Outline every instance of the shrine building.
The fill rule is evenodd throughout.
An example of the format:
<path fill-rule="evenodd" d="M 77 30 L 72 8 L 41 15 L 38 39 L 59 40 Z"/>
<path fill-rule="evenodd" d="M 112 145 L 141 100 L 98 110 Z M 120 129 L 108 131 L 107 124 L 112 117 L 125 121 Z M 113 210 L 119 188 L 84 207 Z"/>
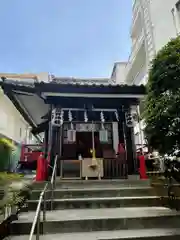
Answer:
<path fill-rule="evenodd" d="M 133 122 L 138 120 L 136 109 L 140 101 L 145 96 L 145 87 L 132 85 L 109 85 L 105 84 L 103 85 L 90 82 L 86 82 L 66 79 L 62 80 L 54 78 L 48 82 L 30 82 L 16 81 L 2 78 L 1 86 L 4 92 L 32 128 L 32 134 L 44 134 L 44 153 L 47 157 L 50 153 L 50 164 L 53 164 L 55 155 L 58 155 L 58 159 L 57 176 L 64 179 L 69 178 L 83 179 L 84 178 L 97 178 L 96 172 L 91 172 L 87 169 L 92 159 L 92 150 L 95 150 L 95 158 L 101 159 L 101 178 L 126 178 L 130 175 L 134 174 L 137 170 L 136 152 L 134 144 Z"/>

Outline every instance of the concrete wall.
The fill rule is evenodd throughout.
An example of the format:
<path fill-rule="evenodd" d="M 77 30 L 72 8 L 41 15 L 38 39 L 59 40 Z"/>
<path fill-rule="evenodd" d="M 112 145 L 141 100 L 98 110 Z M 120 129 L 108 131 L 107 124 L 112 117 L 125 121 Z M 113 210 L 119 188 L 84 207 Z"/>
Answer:
<path fill-rule="evenodd" d="M 41 83 L 41 81 L 45 82 L 49 82 L 51 80 L 50 77 L 49 73 L 47 72 L 42 72 L 37 74 L 38 81 L 40 81 Z"/>
<path fill-rule="evenodd" d="M 180 30 L 179 19 L 178 12 L 177 12 L 175 4 L 177 3 L 177 0 L 151 0 L 150 3 L 150 10 L 151 18 L 153 29 L 154 38 L 156 51 L 157 51 L 163 47 L 171 38 L 176 37 L 176 30 L 173 19 L 172 11 L 173 7 L 175 11 L 174 13 L 175 17 L 175 22 L 177 26 L 178 31 Z"/>
<path fill-rule="evenodd" d="M 14 106 L 7 96 L 6 97 L 0 88 L 0 133 L 17 142 L 20 143 L 23 141 L 25 141 L 28 136 L 29 126 Z"/>
<path fill-rule="evenodd" d="M 118 84 L 124 83 L 125 81 L 125 72 L 126 64 L 128 63 L 124 62 L 120 62 L 117 66 L 117 73 L 116 80 Z"/>
<path fill-rule="evenodd" d="M 15 73 L 2 73 L 1 71 L 0 75 L 0 79 L 2 77 L 6 77 L 4 78 L 9 79 L 17 81 L 28 82 L 33 83 L 35 80 L 41 82 L 41 81 L 45 82 L 49 82 L 51 79 L 51 75 L 47 72 L 41 72 L 36 74 L 26 73 L 19 73 L 21 74 Z"/>
<path fill-rule="evenodd" d="M 127 62 L 117 62 L 119 63 L 115 63 L 115 64 L 111 78 L 111 80 L 117 84 L 123 84 L 125 83 L 126 69 Z"/>

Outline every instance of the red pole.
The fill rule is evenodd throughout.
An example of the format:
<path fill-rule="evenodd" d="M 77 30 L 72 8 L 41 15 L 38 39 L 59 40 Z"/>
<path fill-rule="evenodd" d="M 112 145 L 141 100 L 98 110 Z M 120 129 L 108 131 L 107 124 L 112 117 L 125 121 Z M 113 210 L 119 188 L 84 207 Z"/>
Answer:
<path fill-rule="evenodd" d="M 146 171 L 145 156 L 144 155 L 140 155 L 139 158 L 139 167 L 140 165 L 139 169 L 140 179 L 147 179 Z"/>
<path fill-rule="evenodd" d="M 25 145 L 23 143 L 21 146 L 21 153 L 20 160 L 23 161 L 25 160 Z"/>
<path fill-rule="evenodd" d="M 45 160 L 42 153 L 41 153 L 37 160 L 37 164 L 36 177 L 36 181 L 44 181 L 45 179 Z"/>

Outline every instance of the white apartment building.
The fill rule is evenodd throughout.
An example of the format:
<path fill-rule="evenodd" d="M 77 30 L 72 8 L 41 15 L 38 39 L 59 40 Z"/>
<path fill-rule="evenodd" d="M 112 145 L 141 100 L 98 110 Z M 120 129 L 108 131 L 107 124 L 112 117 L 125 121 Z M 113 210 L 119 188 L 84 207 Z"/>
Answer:
<path fill-rule="evenodd" d="M 119 84 L 123 84 L 125 83 L 126 69 L 127 62 L 116 62 L 114 65 L 112 72 L 111 77 L 109 82 L 112 83 Z"/>
<path fill-rule="evenodd" d="M 148 71 L 151 61 L 159 49 L 161 49 L 171 38 L 176 37 L 180 29 L 180 1 L 176 0 L 134 0 L 133 4 L 132 17 L 132 24 L 130 32 L 132 41 L 132 48 L 131 53 L 128 60 L 128 64 L 126 66 L 126 84 L 135 84 L 139 85 L 142 84 L 146 84 L 147 80 L 147 75 Z"/>
<path fill-rule="evenodd" d="M 133 84 L 139 85 L 147 83 L 148 79 L 148 73 L 151 62 L 154 57 L 159 50 L 172 38 L 177 36 L 179 32 L 180 28 L 180 0 L 133 0 L 132 19 L 132 23 L 130 31 L 132 42 L 131 54 L 130 54 L 126 68 L 126 73 L 125 82 L 130 85 Z M 141 123 L 136 125 L 134 130 L 135 132 L 135 143 L 138 144 L 145 143 L 144 138 L 143 131 L 144 125 L 141 120 Z"/>
<path fill-rule="evenodd" d="M 20 113 L 15 107 L 8 97 L 5 95 L 0 86 L 0 136 L 4 136 L 16 142 L 17 143 L 23 143 L 32 144 L 36 142 L 36 138 L 31 134 L 31 128 L 27 122 L 25 120 Z M 43 73 L 34 75 L 32 74 L 14 74 L 0 73 L 0 77 L 4 76 L 8 79 L 11 79 L 19 81 L 35 81 L 33 80 L 42 81 L 48 81 L 48 73 Z"/>

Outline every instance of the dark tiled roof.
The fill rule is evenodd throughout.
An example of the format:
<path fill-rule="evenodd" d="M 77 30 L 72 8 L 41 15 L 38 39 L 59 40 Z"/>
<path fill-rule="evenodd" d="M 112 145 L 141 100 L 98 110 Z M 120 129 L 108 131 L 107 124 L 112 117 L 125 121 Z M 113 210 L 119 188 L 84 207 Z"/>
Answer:
<path fill-rule="evenodd" d="M 82 81 L 78 80 L 66 81 L 64 78 L 60 80 L 58 79 L 51 79 L 51 81 L 47 82 L 33 82 L 13 80 L 9 80 L 1 81 L 0 84 L 3 88 L 5 87 L 12 90 L 13 91 L 23 91 L 35 93 L 36 92 L 63 92 L 88 93 L 96 93 L 123 94 L 145 94 L 145 88 L 143 85 L 139 86 L 135 85 L 119 84 L 107 84 L 101 84 L 101 83 L 100 79 L 99 82 L 87 81 L 82 80 Z"/>
<path fill-rule="evenodd" d="M 118 84 L 114 83 L 111 79 L 101 78 L 84 79 L 68 78 L 55 78 L 55 77 L 50 80 L 52 81 L 46 82 L 28 81 L 23 80 L 19 80 L 5 79 L 4 82 L 6 84 L 17 86 L 22 86 L 34 88 L 36 84 L 53 84 L 68 85 L 93 86 L 97 86 L 114 87 L 119 86 L 123 87 L 127 86 L 132 87 L 137 87 L 137 88 L 142 86 L 133 85 L 125 84 Z M 3 81 L 0 81 L 0 84 L 2 85 Z"/>
<path fill-rule="evenodd" d="M 7 79 L 3 79 L 5 80 L 0 80 L 0 85 L 7 84 L 17 86 L 15 85 L 21 86 L 25 86 L 33 88 L 35 86 L 34 83 L 36 82 L 32 81 L 19 80 Z"/>
<path fill-rule="evenodd" d="M 111 81 L 111 79 L 107 78 L 92 78 L 88 79 L 72 78 L 64 78 L 60 77 L 60 78 L 55 77 L 51 77 L 53 78 L 51 79 L 53 83 L 65 84 L 76 85 L 76 84 L 81 85 L 103 85 L 101 84 L 106 85 L 108 85 Z"/>
<path fill-rule="evenodd" d="M 66 93 L 73 93 L 92 94 L 132 94 L 132 95 L 136 94 L 145 95 L 145 88 L 143 85 L 139 86 L 135 85 L 127 85 L 123 84 L 119 85 L 111 84 L 106 85 L 100 84 L 102 85 L 91 84 L 93 85 L 85 84 L 61 84 L 53 81 L 49 83 L 43 83 L 43 82 L 35 84 L 39 92 L 47 92 Z"/>

